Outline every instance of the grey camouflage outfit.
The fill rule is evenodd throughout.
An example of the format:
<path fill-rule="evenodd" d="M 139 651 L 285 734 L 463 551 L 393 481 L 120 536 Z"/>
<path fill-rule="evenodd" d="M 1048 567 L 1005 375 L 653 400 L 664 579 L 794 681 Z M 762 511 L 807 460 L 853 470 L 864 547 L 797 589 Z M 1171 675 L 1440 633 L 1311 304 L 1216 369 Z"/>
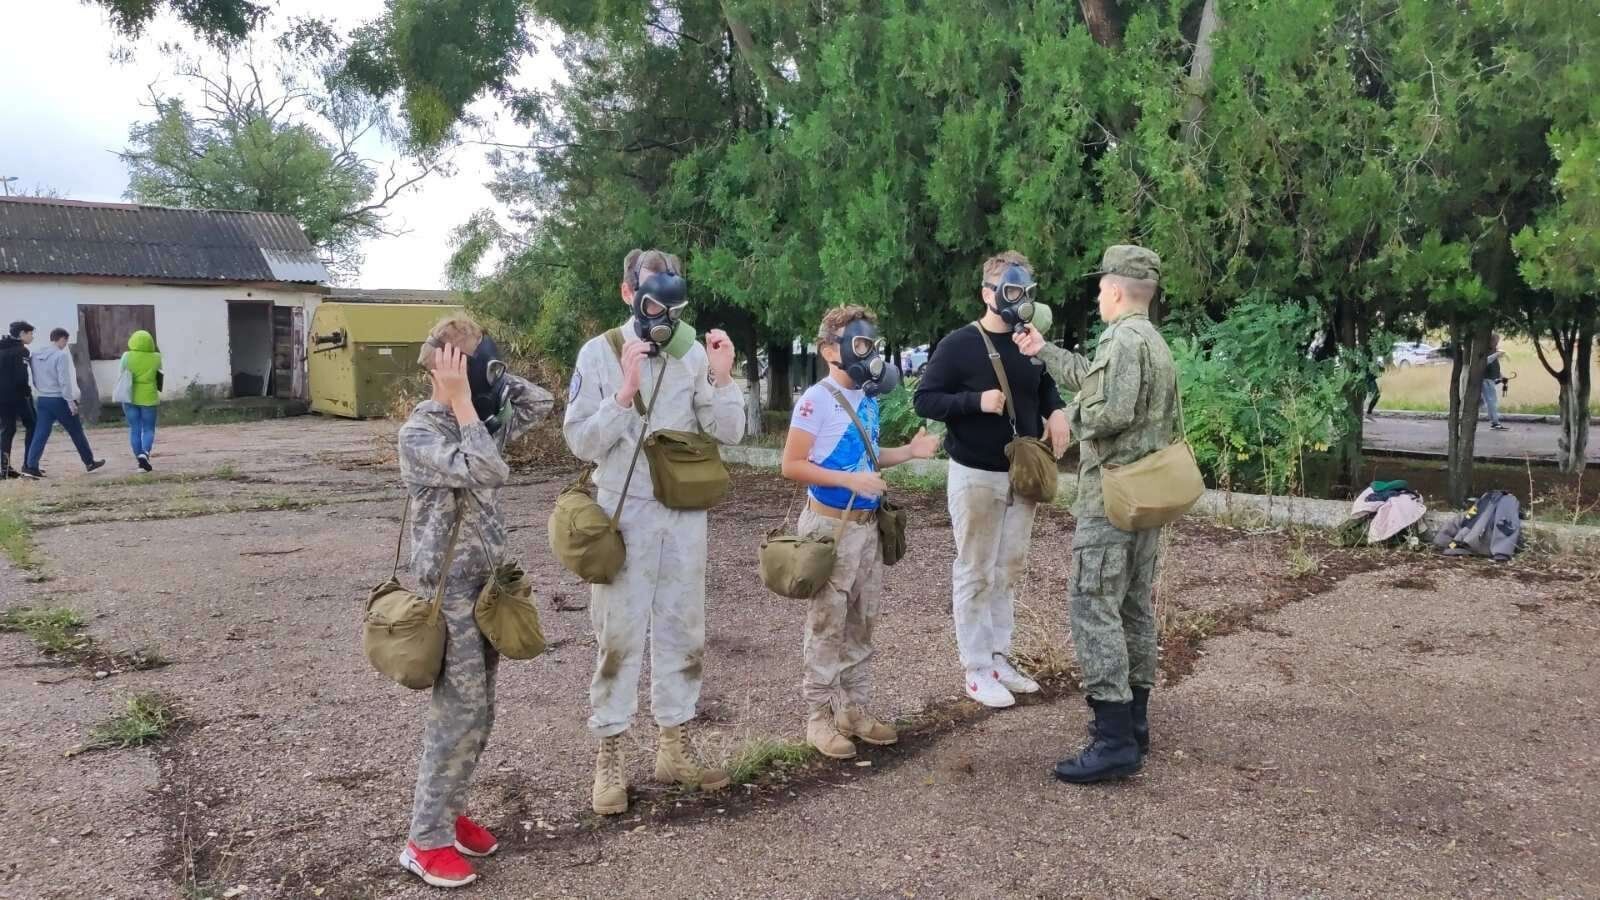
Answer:
<path fill-rule="evenodd" d="M 486 582 L 493 564 L 504 558 L 507 533 L 499 505 L 499 490 L 509 477 L 509 469 L 501 454 L 502 443 L 523 433 L 549 413 L 553 402 L 550 393 L 521 379 L 507 375 L 509 411 L 502 411 L 503 428 L 493 437 L 481 421 L 460 428 L 448 406 L 429 400 L 418 404 L 399 433 L 399 467 L 410 498 L 411 570 L 419 584 L 419 594 L 431 597 L 439 582 L 450 532 L 459 510 L 463 518 L 446 583 L 442 609 L 447 632 L 444 667 L 432 691 L 413 806 L 409 838 L 422 850 L 452 845 L 456 817 L 465 811 L 469 780 L 491 732 L 494 716 L 494 684 L 498 655 L 481 635 L 473 616 L 476 597 Z"/>
<path fill-rule="evenodd" d="M 1079 494 L 1073 511 L 1078 519 L 1073 541 L 1074 569 L 1071 588 L 1071 625 L 1086 694 L 1097 700 L 1124 704 L 1132 700 L 1131 687 L 1153 688 L 1157 672 L 1158 634 L 1153 608 L 1153 588 L 1159 552 L 1160 528 L 1136 532 L 1121 531 L 1105 518 L 1100 469 L 1106 465 L 1127 465 L 1171 444 L 1177 425 L 1176 371 L 1169 348 L 1146 314 L 1129 314 L 1110 324 L 1100 337 L 1093 360 L 1047 343 L 1040 355 L 1059 385 L 1078 394 L 1069 411 L 1073 436 L 1080 441 Z"/>
<path fill-rule="evenodd" d="M 880 609 L 883 568 L 876 519 L 870 516 L 863 521 L 848 523 L 836 549 L 836 563 L 827 583 L 810 601 L 803 648 L 802 694 L 810 709 L 829 708 L 837 715 L 852 705 L 865 707 L 870 703 L 871 686 L 869 662 L 873 652 L 873 630 Z M 839 521 L 806 508 L 800 515 L 798 531 L 803 535 L 832 537 L 838 533 Z"/>
<path fill-rule="evenodd" d="M 602 739 L 626 731 L 638 706 L 638 686 L 647 634 L 651 645 L 651 709 L 658 726 L 680 726 L 694 717 L 702 683 L 705 630 L 707 512 L 670 510 L 654 498 L 648 458 L 640 453 L 619 522 L 626 549 L 625 563 L 610 585 L 591 585 L 591 619 L 596 634 L 597 656 L 591 684 L 591 731 Z M 614 399 L 624 380 L 620 361 L 603 333 L 587 342 L 580 351 L 565 413 L 563 434 L 576 457 L 596 464 L 597 500 L 607 512 L 615 511 L 644 421 L 633 406 L 620 407 Z M 648 403 L 663 367 L 667 369 L 650 418 L 650 429 L 701 430 L 723 443 L 736 443 L 743 435 L 745 416 L 743 396 L 735 382 L 718 388 L 710 382 L 708 354 L 698 342 L 679 360 L 665 354 L 642 361 L 640 395 Z M 632 320 L 623 326 L 624 335 L 635 334 Z"/>

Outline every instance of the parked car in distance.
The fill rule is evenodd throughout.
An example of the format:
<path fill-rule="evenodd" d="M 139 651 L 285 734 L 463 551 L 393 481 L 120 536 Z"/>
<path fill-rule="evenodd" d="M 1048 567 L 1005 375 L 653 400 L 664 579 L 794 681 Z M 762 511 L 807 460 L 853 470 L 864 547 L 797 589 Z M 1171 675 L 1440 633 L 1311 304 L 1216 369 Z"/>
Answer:
<path fill-rule="evenodd" d="M 902 373 L 907 377 L 919 375 L 928 362 L 929 356 L 929 349 L 927 344 L 907 349 L 902 351 L 901 358 Z"/>
<path fill-rule="evenodd" d="M 1390 358 L 1390 365 L 1401 369 L 1416 365 L 1437 365 L 1447 363 L 1448 359 L 1439 347 L 1423 342 L 1403 342 L 1394 345 Z"/>

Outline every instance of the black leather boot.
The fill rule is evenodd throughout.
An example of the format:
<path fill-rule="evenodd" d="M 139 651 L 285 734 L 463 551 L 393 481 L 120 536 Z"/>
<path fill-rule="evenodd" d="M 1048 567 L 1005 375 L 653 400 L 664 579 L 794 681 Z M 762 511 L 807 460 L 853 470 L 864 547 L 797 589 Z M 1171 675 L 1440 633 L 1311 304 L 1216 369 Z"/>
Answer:
<path fill-rule="evenodd" d="M 1141 755 L 1148 755 L 1150 746 L 1148 719 L 1148 706 L 1151 688 L 1132 687 L 1131 720 L 1132 733 L 1138 745 Z"/>
<path fill-rule="evenodd" d="M 1075 757 L 1062 760 L 1054 767 L 1055 777 L 1064 782 L 1078 784 L 1092 783 L 1131 776 L 1140 769 L 1142 760 L 1137 743 L 1132 735 L 1131 703 L 1115 703 L 1088 698 L 1095 717 L 1093 740 Z"/>

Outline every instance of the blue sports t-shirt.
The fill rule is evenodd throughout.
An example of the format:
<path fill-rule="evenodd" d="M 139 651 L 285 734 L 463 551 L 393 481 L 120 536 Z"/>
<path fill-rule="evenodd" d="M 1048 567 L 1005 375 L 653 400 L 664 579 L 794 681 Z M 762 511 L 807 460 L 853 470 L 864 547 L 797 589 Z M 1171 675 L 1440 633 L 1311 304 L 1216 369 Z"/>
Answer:
<path fill-rule="evenodd" d="M 825 469 L 846 472 L 870 471 L 872 466 L 858 430 L 846 410 L 827 387 L 831 380 L 813 385 L 801 396 L 792 413 L 790 427 L 813 435 L 814 441 L 808 460 Z M 871 437 L 874 455 L 878 452 L 879 429 L 879 406 L 876 398 L 867 398 L 863 391 L 846 389 L 833 382 L 833 386 L 852 404 Z M 808 494 L 818 502 L 835 509 L 843 509 L 850 500 L 850 491 L 846 488 L 811 486 Z M 857 509 L 876 509 L 879 501 L 858 496 L 851 507 Z"/>

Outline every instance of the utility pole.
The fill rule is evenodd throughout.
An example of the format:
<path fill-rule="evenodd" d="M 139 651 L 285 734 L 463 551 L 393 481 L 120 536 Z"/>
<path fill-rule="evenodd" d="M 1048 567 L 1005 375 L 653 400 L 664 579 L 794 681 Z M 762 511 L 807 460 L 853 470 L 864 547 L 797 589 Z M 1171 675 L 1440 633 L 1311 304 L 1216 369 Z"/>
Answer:
<path fill-rule="evenodd" d="M 11 183 L 19 180 L 17 176 L 0 176 L 0 186 L 3 186 L 4 196 L 12 196 L 11 189 Z"/>

